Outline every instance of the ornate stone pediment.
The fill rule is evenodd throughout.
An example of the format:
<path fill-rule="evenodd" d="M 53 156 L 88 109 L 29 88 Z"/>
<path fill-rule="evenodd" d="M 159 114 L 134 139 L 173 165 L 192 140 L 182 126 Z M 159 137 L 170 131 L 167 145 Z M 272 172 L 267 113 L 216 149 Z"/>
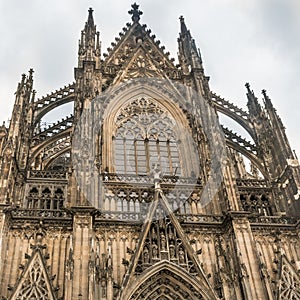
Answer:
<path fill-rule="evenodd" d="M 279 265 L 279 274 L 278 285 L 277 300 L 299 300 L 300 298 L 300 277 L 293 265 L 292 266 L 285 255 L 282 255 L 281 258 Z"/>
<path fill-rule="evenodd" d="M 146 218 L 144 222 L 137 247 L 133 254 L 127 270 L 128 271 L 124 278 L 123 289 L 120 294 L 121 300 L 123 295 L 127 297 L 129 292 L 136 284 L 136 280 L 139 276 L 143 277 L 150 273 L 154 266 L 168 261 L 180 273 L 184 274 L 192 280 L 196 280 L 201 288 L 197 291 L 206 299 L 217 299 L 216 294 L 202 268 L 200 263 L 181 226 L 177 218 L 169 205 L 168 201 L 162 191 L 158 182 L 155 182 L 155 190 L 156 188 L 154 200 L 151 204 Z M 141 299 L 139 295 L 136 299 Z M 181 299 L 178 293 L 178 299 Z"/>
<path fill-rule="evenodd" d="M 24 269 L 18 282 L 9 300 L 25 300 L 29 299 L 42 300 L 53 300 L 57 299 L 53 291 L 53 287 L 49 277 L 49 275 L 40 249 L 35 249 L 27 264 Z"/>
<path fill-rule="evenodd" d="M 157 77 L 161 78 L 165 76 L 164 75 L 157 66 L 157 62 L 153 61 L 152 57 L 146 53 L 145 49 L 141 45 L 130 59 L 122 68 L 117 74 L 114 81 L 115 84 L 125 80 L 130 80 L 128 79 L 143 77 L 150 78 Z"/>
<path fill-rule="evenodd" d="M 169 59 L 169 52 L 164 52 L 165 46 L 160 46 L 160 41 L 155 40 L 155 35 L 150 35 L 151 31 L 150 29 L 146 30 L 146 25 L 141 25 L 137 20 L 131 24 L 127 22 L 127 27 L 123 27 L 123 32 L 120 33 L 120 37 L 115 38 L 116 42 L 112 42 L 112 48 L 108 48 L 109 51 L 103 64 L 105 70 L 115 70 L 109 74 L 115 73 L 116 76 L 114 80 L 115 83 L 125 79 L 140 77 L 168 77 L 174 79 L 178 79 L 180 76 L 180 72 L 174 64 L 174 59 Z"/>

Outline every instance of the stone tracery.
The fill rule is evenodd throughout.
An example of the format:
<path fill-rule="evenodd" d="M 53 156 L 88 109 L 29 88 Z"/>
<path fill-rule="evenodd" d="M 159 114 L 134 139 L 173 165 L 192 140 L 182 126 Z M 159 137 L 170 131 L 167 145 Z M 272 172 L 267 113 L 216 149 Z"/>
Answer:
<path fill-rule="evenodd" d="M 200 54 L 182 17 L 179 44 L 179 67 L 174 64 L 150 30 L 139 23 L 140 14 L 136 5 L 132 10 L 134 24 L 127 24 L 104 60 L 101 60 L 99 34 L 96 30 L 91 10 L 80 41 L 78 67 L 75 71 L 76 82 L 38 100 L 34 98 L 32 71 L 23 76 L 16 93 L 16 102 L 10 128 L 0 127 L 1 158 L 0 199 L 1 266 L 4 270 L 0 277 L 0 289 L 8 299 L 17 288 L 19 299 L 34 298 L 49 300 L 52 289 L 47 277 L 45 265 L 36 260 L 18 282 L 18 267 L 25 268 L 24 257 L 29 258 L 27 251 L 30 241 L 37 235 L 36 228 L 45 224 L 51 264 L 57 272 L 57 282 L 62 287 L 56 294 L 67 299 L 118 299 L 125 285 L 131 261 L 136 256 L 137 262 L 132 272 L 133 276 L 127 286 L 134 287 L 127 299 L 209 299 L 197 284 L 196 278 L 202 275 L 203 283 L 215 290 L 221 299 L 271 298 L 275 294 L 284 299 L 299 299 L 299 277 L 295 269 L 300 260 L 299 221 L 296 215 L 299 195 L 299 165 L 288 144 L 282 124 L 265 91 L 263 92 L 265 107 L 261 107 L 247 84 L 248 113 L 210 91 L 207 77 L 204 73 Z M 89 192 L 97 196 L 95 202 L 87 202 L 77 185 L 70 161 L 74 130 L 83 110 L 93 98 L 121 81 L 134 88 L 127 93 L 122 85 L 112 103 L 98 103 L 98 110 L 103 109 L 105 118 L 96 140 L 86 139 L 82 149 L 84 161 L 96 166 L 94 175 L 81 178 L 83 182 L 97 182 Z M 226 164 L 226 173 L 211 203 L 201 204 L 205 184 L 212 176 L 211 153 L 208 144 L 215 136 L 216 125 L 208 122 L 211 129 L 208 134 L 201 131 L 203 119 L 207 122 L 203 103 L 208 103 L 213 113 L 222 112 L 241 124 L 252 137 L 253 143 L 224 128 L 228 153 Z M 54 108 L 71 101 L 75 102 L 74 114 L 43 130 L 38 130 L 38 123 L 44 115 Z M 140 246 L 141 225 L 154 199 L 154 188 L 160 188 L 170 211 L 165 211 L 159 206 L 143 242 Z M 190 146 L 183 138 L 178 125 L 182 125 L 193 137 L 200 152 L 199 167 L 203 172 L 193 172 L 194 159 L 190 159 Z M 141 96 L 129 80 L 141 76 L 159 79 Z M 185 88 L 161 87 L 163 79 L 179 81 Z M 246 171 L 236 152 L 241 153 L 252 162 L 250 173 Z M 151 173 L 152 163 L 164 167 L 163 173 L 154 178 Z M 201 101 L 187 96 L 187 85 L 202 95 Z M 280 269 L 280 252 L 284 248 L 289 255 Z M 90 156 L 93 142 L 98 146 L 98 155 L 94 160 Z M 290 236 L 280 240 L 276 231 L 289 232 Z M 176 92 L 184 94 L 182 102 L 173 100 Z M 187 169 L 183 162 L 189 158 L 192 164 Z M 176 223 L 171 223 L 170 210 Z M 210 196 L 211 190 L 207 189 L 206 197 Z M 84 126 L 90 116 L 85 116 Z M 152 270 L 161 264 L 163 268 Z M 192 238 L 185 242 L 186 235 Z"/>
<path fill-rule="evenodd" d="M 166 110 L 162 109 L 156 102 L 150 99 L 141 98 L 130 103 L 125 108 L 120 111 L 117 117 L 115 134 L 114 138 L 115 146 L 116 173 L 143 175 L 150 174 L 152 168 L 155 163 L 159 164 L 166 175 L 181 174 L 181 165 L 178 144 L 178 137 L 176 133 L 175 121 Z"/>

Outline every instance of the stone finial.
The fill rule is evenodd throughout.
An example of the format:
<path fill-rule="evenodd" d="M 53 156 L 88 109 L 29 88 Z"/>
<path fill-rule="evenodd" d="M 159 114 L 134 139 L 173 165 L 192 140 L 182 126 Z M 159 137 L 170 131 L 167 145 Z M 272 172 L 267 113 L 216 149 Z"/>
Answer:
<path fill-rule="evenodd" d="M 247 82 L 245 85 L 246 89 L 247 87 L 247 92 L 250 93 L 251 93 L 250 86 L 251 85 Z"/>
<path fill-rule="evenodd" d="M 266 108 L 273 109 L 273 105 L 270 98 L 268 97 L 267 92 L 264 88 L 262 91 L 262 94 L 264 98 L 263 100 Z"/>
<path fill-rule="evenodd" d="M 88 18 L 87 24 L 90 26 L 94 26 L 93 11 L 93 9 L 91 8 L 89 8 L 88 13 L 89 13 Z"/>
<path fill-rule="evenodd" d="M 140 20 L 140 16 L 144 13 L 143 12 L 139 10 L 139 5 L 135 3 L 131 5 L 132 9 L 129 11 L 128 12 L 128 13 L 133 16 L 132 17 L 133 22 L 138 22 Z"/>
<path fill-rule="evenodd" d="M 185 17 L 181 16 L 179 17 L 180 21 L 181 29 L 181 34 L 185 34 L 189 32 L 188 31 L 185 23 L 184 18 Z"/>

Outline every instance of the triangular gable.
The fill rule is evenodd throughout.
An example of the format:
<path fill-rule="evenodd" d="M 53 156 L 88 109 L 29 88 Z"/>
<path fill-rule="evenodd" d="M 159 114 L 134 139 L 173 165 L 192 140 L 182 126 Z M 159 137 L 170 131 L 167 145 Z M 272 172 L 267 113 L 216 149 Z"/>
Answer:
<path fill-rule="evenodd" d="M 292 264 L 290 263 L 285 255 L 282 255 L 280 260 L 279 267 L 278 286 L 276 299 L 279 300 L 288 300 L 292 299 L 296 300 L 300 300 L 300 277 L 299 275 Z"/>
<path fill-rule="evenodd" d="M 164 70 L 167 75 L 172 71 L 178 71 L 174 63 L 174 59 L 169 59 L 169 53 L 164 53 L 165 46 L 159 47 L 160 42 L 155 40 L 155 35 L 150 36 L 151 30 L 146 30 L 146 25 L 142 25 L 136 21 L 132 25 L 128 24 L 127 28 L 123 28 L 124 33 L 120 33 L 120 38 L 116 38 L 116 43 L 112 43 L 113 49 L 109 48 L 109 52 L 103 63 L 104 67 L 104 70 L 109 69 L 113 66 L 117 70 L 124 70 L 124 67 L 128 65 L 128 62 L 132 60 L 136 53 L 142 47 L 152 61 L 156 63 L 156 67 L 159 67 L 159 69 Z M 177 77 L 172 72 L 172 77 Z"/>
<path fill-rule="evenodd" d="M 46 300 L 55 300 L 56 298 L 54 294 L 52 285 L 50 281 L 41 251 L 39 249 L 35 249 L 27 265 L 22 273 L 20 278 L 9 300 L 29 299 L 36 300 L 48 299 Z"/>
<path fill-rule="evenodd" d="M 128 79 L 137 78 L 146 78 L 144 77 L 151 78 L 155 77 L 162 78 L 166 76 L 163 73 L 152 59 L 150 55 L 146 53 L 145 49 L 140 45 L 139 47 L 131 58 L 122 68 L 117 74 L 113 83 L 116 84 Z"/>
<path fill-rule="evenodd" d="M 135 283 L 136 276 L 143 275 L 155 264 L 165 261 L 170 261 L 173 265 L 175 264 L 187 274 L 192 275 L 192 278 L 197 278 L 206 296 L 210 299 L 218 299 L 201 266 L 199 261 L 184 232 L 179 222 L 170 207 L 166 198 L 161 189 L 156 187 L 155 194 L 155 200 L 150 204 L 147 216 L 144 222 L 136 250 L 133 255 L 123 282 L 121 294 L 126 294 L 126 289 L 131 288 Z"/>

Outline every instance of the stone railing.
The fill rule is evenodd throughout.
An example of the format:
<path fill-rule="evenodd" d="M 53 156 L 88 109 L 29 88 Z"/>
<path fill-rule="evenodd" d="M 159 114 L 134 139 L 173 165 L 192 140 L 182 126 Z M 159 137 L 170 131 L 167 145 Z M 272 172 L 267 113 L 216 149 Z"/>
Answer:
<path fill-rule="evenodd" d="M 266 181 L 262 179 L 238 179 L 236 180 L 238 188 L 240 187 L 247 188 L 267 188 L 269 187 Z"/>
<path fill-rule="evenodd" d="M 280 216 L 253 216 L 249 218 L 250 223 L 255 224 L 270 224 L 275 225 L 273 224 L 286 225 L 290 225 L 295 224 L 297 223 L 297 219 L 292 217 Z"/>
<path fill-rule="evenodd" d="M 110 220 L 117 221 L 141 221 L 145 219 L 145 214 L 140 213 L 136 212 L 132 212 L 116 211 L 102 211 L 101 214 L 100 219 Z"/>
<path fill-rule="evenodd" d="M 30 170 L 29 174 L 29 178 L 47 179 L 66 179 L 66 172 L 62 171 L 44 170 Z"/>
<path fill-rule="evenodd" d="M 192 214 L 185 214 L 179 215 L 178 213 L 177 217 L 178 215 L 179 220 L 186 222 L 206 223 L 217 224 L 222 224 L 224 220 L 225 217 L 224 216 L 216 215 L 210 215 Z"/>
<path fill-rule="evenodd" d="M 70 216 L 68 212 L 64 210 L 56 210 L 36 209 L 12 209 L 10 212 L 12 217 L 15 218 L 30 218 L 28 219 L 35 218 L 41 218 L 45 219 L 47 218 L 51 219 L 56 218 L 62 219 L 60 218 L 66 218 Z"/>
<path fill-rule="evenodd" d="M 148 176 L 149 175 L 135 175 L 108 173 L 102 173 L 103 182 L 106 183 L 115 183 L 113 182 L 119 183 L 136 184 L 140 184 L 153 185 L 153 178 Z M 201 184 L 201 179 L 199 178 L 188 177 L 168 176 L 163 176 L 161 179 L 161 185 L 193 185 L 197 184 L 197 185 Z"/>

